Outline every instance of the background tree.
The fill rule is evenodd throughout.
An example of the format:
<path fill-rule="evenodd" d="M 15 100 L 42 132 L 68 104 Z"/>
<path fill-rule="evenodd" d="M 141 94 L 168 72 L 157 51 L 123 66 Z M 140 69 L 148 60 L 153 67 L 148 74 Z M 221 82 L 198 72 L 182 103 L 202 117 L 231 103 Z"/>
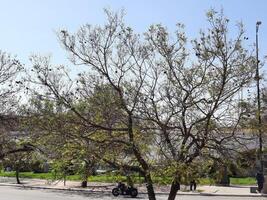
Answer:
<path fill-rule="evenodd" d="M 27 148 L 14 149 L 13 141 L 11 139 L 14 135 L 10 136 L 10 131 L 15 131 L 14 126 L 18 128 L 17 123 L 19 119 L 15 116 L 18 109 L 18 105 L 19 97 L 18 91 L 20 90 L 22 82 L 21 83 L 19 75 L 23 70 L 23 66 L 18 60 L 7 53 L 0 50 L 0 105 L 1 109 L 0 114 L 1 125 L 0 130 L 0 159 L 3 159 L 7 155 L 14 152 L 19 151 L 27 150 Z"/>
<path fill-rule="evenodd" d="M 5 157 L 2 162 L 5 167 L 9 167 L 11 169 L 15 171 L 16 176 L 16 180 L 17 184 L 21 184 L 20 178 L 19 177 L 19 173 L 22 171 L 26 170 L 30 170 L 31 152 L 15 152 L 17 153 L 13 153 L 6 156 Z"/>

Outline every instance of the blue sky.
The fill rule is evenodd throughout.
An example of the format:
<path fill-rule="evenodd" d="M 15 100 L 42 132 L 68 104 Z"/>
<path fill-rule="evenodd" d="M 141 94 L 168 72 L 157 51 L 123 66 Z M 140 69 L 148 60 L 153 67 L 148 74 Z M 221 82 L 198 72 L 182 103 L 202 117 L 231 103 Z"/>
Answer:
<path fill-rule="evenodd" d="M 183 22 L 186 26 L 186 32 L 190 38 L 197 36 L 199 29 L 206 25 L 205 18 L 205 12 L 211 8 L 219 10 L 223 8 L 225 13 L 232 23 L 242 20 L 246 28 L 250 43 L 253 43 L 255 39 L 255 22 L 260 19 L 263 23 L 260 28 L 259 36 L 260 40 L 260 58 L 267 54 L 267 0 L 175 0 L 93 0 L 0 0 L 0 25 L 1 29 L 0 34 L 0 49 L 17 55 L 22 62 L 29 64 L 28 57 L 33 53 L 37 53 L 42 55 L 53 54 L 53 61 L 57 64 L 68 64 L 66 53 L 59 45 L 55 32 L 61 28 L 65 28 L 71 31 L 75 31 L 82 25 L 86 23 L 95 24 L 103 24 L 105 20 L 103 8 L 109 8 L 113 10 L 124 8 L 127 14 L 125 18 L 126 23 L 133 27 L 136 31 L 141 32 L 145 31 L 151 23 L 161 23 L 173 30 L 177 22 Z"/>

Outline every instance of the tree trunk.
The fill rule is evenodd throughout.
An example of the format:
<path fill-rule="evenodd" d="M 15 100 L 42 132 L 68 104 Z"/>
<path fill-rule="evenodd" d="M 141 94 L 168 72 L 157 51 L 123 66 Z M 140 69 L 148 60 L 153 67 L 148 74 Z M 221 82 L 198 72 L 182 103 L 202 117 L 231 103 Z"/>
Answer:
<path fill-rule="evenodd" d="M 81 188 L 82 186 L 83 188 L 87 187 L 89 174 L 87 164 L 88 166 L 87 162 L 85 168 L 83 175 L 83 180 L 81 184 Z"/>
<path fill-rule="evenodd" d="M 135 156 L 138 161 L 142 167 L 144 174 L 143 174 L 145 179 L 148 195 L 149 200 L 156 200 L 153 184 L 153 182 L 151 178 L 151 175 L 149 171 L 149 167 L 147 163 L 142 156 L 142 155 L 139 149 L 135 144 L 134 142 L 133 125 L 132 113 L 128 113 L 128 130 L 129 140 L 132 144 L 132 149 Z"/>
<path fill-rule="evenodd" d="M 132 178 L 131 179 L 130 175 L 126 175 L 126 181 L 128 186 L 133 187 L 134 185 Z"/>
<path fill-rule="evenodd" d="M 66 175 L 64 175 L 63 180 L 64 186 L 66 186 Z"/>
<path fill-rule="evenodd" d="M 87 161 L 89 160 L 85 161 L 84 171 L 83 176 L 83 180 L 81 184 L 81 185 L 83 188 L 87 187 L 88 182 L 88 178 L 92 173 L 95 163 L 93 160 L 91 160 Z"/>
<path fill-rule="evenodd" d="M 151 176 L 152 175 L 148 174 L 146 175 L 145 176 L 145 180 L 147 189 L 148 195 L 149 200 L 156 200 L 156 198 L 154 190 L 153 183 L 151 177 Z"/>
<path fill-rule="evenodd" d="M 222 174 L 221 175 L 221 179 L 219 183 L 221 185 L 225 186 L 229 186 L 230 184 L 230 179 L 228 175 L 228 170 L 226 165 L 224 165 L 221 172 Z"/>
<path fill-rule="evenodd" d="M 21 184 L 21 183 L 19 179 L 19 169 L 16 169 L 16 178 L 17 184 Z"/>
<path fill-rule="evenodd" d="M 180 190 L 180 184 L 178 180 L 176 179 L 178 178 L 175 178 L 172 183 L 171 186 L 170 192 L 168 198 L 168 200 L 175 200 L 175 198 L 177 194 L 178 190 Z"/>

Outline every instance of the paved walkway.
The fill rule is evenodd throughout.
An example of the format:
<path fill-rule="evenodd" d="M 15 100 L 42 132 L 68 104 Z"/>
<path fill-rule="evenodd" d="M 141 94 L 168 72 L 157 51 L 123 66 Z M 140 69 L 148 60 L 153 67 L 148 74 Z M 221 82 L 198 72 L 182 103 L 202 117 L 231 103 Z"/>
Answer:
<path fill-rule="evenodd" d="M 65 187 L 62 181 L 50 182 L 46 180 L 36 179 L 21 179 L 22 184 L 17 186 L 15 178 L 0 177 L 0 185 L 9 185 L 21 187 L 28 187 L 44 189 L 70 190 L 80 191 L 87 192 L 100 192 L 109 193 L 116 184 L 110 183 L 105 183 L 89 182 L 87 188 L 80 187 L 80 182 L 74 181 L 67 181 Z M 250 193 L 250 186 L 232 186 L 228 187 L 216 186 L 199 186 L 196 192 L 192 192 L 188 191 L 188 187 L 182 186 L 181 189 L 178 193 L 180 195 L 199 195 L 232 196 L 256 197 L 262 196 L 260 194 L 254 193 Z M 169 191 L 169 186 L 155 186 L 155 192 L 158 194 L 167 194 Z M 137 184 L 138 185 L 134 185 L 138 188 L 139 193 L 146 193 L 145 185 L 141 185 Z"/>

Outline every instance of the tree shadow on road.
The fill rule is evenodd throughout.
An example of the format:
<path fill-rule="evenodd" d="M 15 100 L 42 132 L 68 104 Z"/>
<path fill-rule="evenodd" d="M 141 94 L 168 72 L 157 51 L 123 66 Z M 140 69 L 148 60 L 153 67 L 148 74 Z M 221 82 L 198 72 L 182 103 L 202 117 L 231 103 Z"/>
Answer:
<path fill-rule="evenodd" d="M 146 199 L 146 195 L 143 194 L 139 195 L 135 198 L 133 198 L 129 196 L 123 196 L 115 197 L 111 194 L 111 190 L 110 192 L 87 191 L 80 191 L 68 190 L 52 189 L 40 188 L 22 187 L 18 187 L 18 189 L 23 190 L 39 190 L 43 192 L 54 193 L 62 195 L 73 196 L 79 196 L 86 197 L 90 199 L 104 199 L 104 197 L 110 199 L 129 199 L 127 198 L 134 199 Z"/>

